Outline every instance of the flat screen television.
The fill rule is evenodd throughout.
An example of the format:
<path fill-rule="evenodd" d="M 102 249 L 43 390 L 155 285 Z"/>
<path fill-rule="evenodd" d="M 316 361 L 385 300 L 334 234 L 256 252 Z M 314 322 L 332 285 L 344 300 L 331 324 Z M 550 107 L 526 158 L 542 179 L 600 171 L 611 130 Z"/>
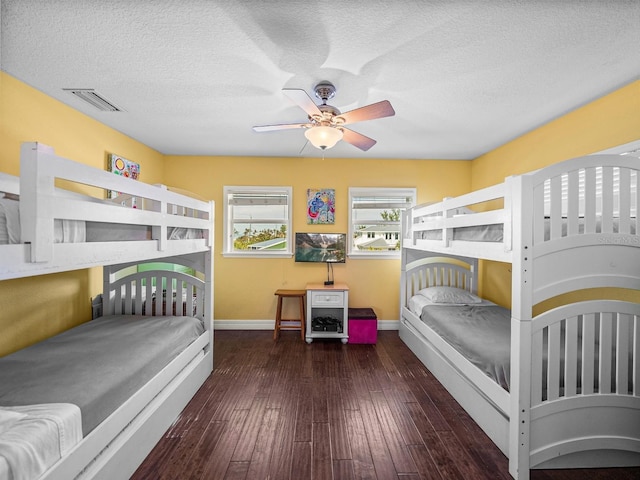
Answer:
<path fill-rule="evenodd" d="M 346 234 L 342 233 L 295 233 L 295 262 L 344 263 L 346 256 Z"/>

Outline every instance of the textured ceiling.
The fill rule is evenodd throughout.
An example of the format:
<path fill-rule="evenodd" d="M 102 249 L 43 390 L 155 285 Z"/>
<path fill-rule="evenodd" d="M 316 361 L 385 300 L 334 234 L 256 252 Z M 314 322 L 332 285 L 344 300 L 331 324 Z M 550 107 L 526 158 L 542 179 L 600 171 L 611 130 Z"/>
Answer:
<path fill-rule="evenodd" d="M 329 79 L 338 89 L 330 103 L 343 112 L 386 99 L 394 106 L 396 116 L 351 125 L 352 129 L 379 141 L 366 153 L 344 142 L 325 152 L 326 157 L 471 159 L 637 79 L 640 73 L 640 1 L 594 0 L 528 1 L 308 0 L 304 1 L 108 0 L 2 0 L 1 69 L 43 92 L 165 154 L 268 156 L 319 156 L 320 151 L 307 144 L 301 129 L 256 134 L 253 125 L 306 122 L 306 113 L 282 94 L 282 88 L 302 88 L 311 94 L 317 82 Z M 125 111 L 101 112 L 70 95 L 64 88 L 92 88 Z"/>

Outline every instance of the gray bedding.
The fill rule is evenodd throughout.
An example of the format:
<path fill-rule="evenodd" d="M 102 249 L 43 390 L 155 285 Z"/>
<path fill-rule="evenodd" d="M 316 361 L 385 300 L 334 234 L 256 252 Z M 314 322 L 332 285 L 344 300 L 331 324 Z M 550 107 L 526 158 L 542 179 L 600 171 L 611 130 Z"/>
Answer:
<path fill-rule="evenodd" d="M 54 243 L 101 242 L 151 240 L 151 227 L 144 225 L 92 222 L 73 220 L 66 220 L 54 219 Z M 12 199 L 3 198 L 0 191 L 0 244 L 21 244 L 21 235 L 19 201 Z M 167 240 L 182 240 L 203 238 L 203 230 L 179 227 L 168 227 L 167 232 Z"/>
<path fill-rule="evenodd" d="M 87 434 L 204 332 L 202 321 L 192 317 L 161 317 L 117 315 L 96 319 L 0 359 L 0 406 L 12 406 L 51 403 L 72 403 L 81 408 L 83 435 Z"/>
<path fill-rule="evenodd" d="M 503 224 L 493 224 L 491 225 L 481 225 L 477 226 L 461 227 L 453 229 L 452 240 L 474 241 L 481 242 L 501 242 L 503 239 Z M 423 231 L 418 234 L 418 239 L 431 240 L 442 240 L 442 229 L 437 230 L 433 230 Z"/>
<path fill-rule="evenodd" d="M 422 308 L 421 319 L 459 352 L 486 374 L 507 390 L 509 389 L 510 371 L 510 311 L 497 305 L 427 305 Z"/>
<path fill-rule="evenodd" d="M 428 304 L 421 307 L 421 320 L 472 363 L 487 375 L 508 391 L 510 380 L 510 310 L 493 304 L 461 305 Z M 633 392 L 633 337 L 631 322 L 627 327 L 628 331 L 621 334 L 621 338 L 628 342 L 625 351 L 629 352 L 627 369 L 629 378 L 627 392 Z M 580 373 L 582 369 L 582 327 L 579 323 L 576 345 L 577 357 L 574 367 L 577 373 L 576 391 L 580 393 L 582 380 Z M 542 400 L 547 399 L 547 339 L 545 335 L 542 346 L 543 365 L 542 370 Z M 560 376 L 559 392 L 564 392 L 564 334 L 561 332 L 560 351 L 561 364 L 559 370 Z M 611 390 L 616 391 L 616 350 L 614 345 L 611 349 L 611 370 L 610 377 L 612 381 Z M 598 335 L 598 323 L 596 323 L 596 334 L 593 340 L 594 365 L 599 365 L 600 351 Z M 598 374 L 594 378 L 593 390 L 599 391 Z M 613 324 L 612 338 L 616 338 L 616 324 Z"/>
<path fill-rule="evenodd" d="M 454 228 L 452 235 L 452 240 L 472 241 L 481 242 L 503 242 L 503 224 L 493 224 L 491 225 L 483 225 Z M 438 229 L 418 232 L 417 238 L 427 240 L 442 240 L 442 230 Z M 548 217 L 544 225 L 544 241 L 550 240 L 550 225 Z M 619 221 L 618 217 L 612 220 L 612 233 L 620 233 Z M 585 230 L 584 218 L 581 218 L 578 224 L 578 234 L 583 234 Z M 561 231 L 560 236 L 564 237 L 567 236 L 567 224 L 565 220 L 561 225 Z M 596 232 L 602 233 L 602 221 L 598 218 L 595 228 Z M 635 236 L 635 225 L 633 221 L 630 224 L 630 234 Z"/>

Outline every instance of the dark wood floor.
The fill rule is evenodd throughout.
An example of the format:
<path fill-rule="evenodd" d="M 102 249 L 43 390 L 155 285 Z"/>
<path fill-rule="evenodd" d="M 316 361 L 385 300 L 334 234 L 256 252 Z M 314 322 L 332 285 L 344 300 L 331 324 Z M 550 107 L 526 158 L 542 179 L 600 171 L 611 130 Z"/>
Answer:
<path fill-rule="evenodd" d="M 370 479 L 388 480 L 467 479 L 510 479 L 506 458 L 399 339 L 396 331 L 380 331 L 377 345 L 343 345 L 337 340 L 317 340 L 309 345 L 302 342 L 297 332 L 283 332 L 279 341 L 274 342 L 270 331 L 216 331 L 214 372 L 132 478 L 141 479 L 279 480 Z M 533 480 L 640 479 L 640 469 L 610 469 L 606 470 L 580 470 L 532 471 Z"/>

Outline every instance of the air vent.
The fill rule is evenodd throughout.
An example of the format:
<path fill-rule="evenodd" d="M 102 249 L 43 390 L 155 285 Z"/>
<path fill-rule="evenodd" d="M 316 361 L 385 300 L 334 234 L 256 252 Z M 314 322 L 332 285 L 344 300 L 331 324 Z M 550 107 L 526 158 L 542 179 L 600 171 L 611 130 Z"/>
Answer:
<path fill-rule="evenodd" d="M 113 112 L 122 111 L 122 110 L 109 101 L 104 98 L 93 89 L 82 89 L 64 88 L 63 90 L 68 92 L 91 105 L 99 110 Z"/>

